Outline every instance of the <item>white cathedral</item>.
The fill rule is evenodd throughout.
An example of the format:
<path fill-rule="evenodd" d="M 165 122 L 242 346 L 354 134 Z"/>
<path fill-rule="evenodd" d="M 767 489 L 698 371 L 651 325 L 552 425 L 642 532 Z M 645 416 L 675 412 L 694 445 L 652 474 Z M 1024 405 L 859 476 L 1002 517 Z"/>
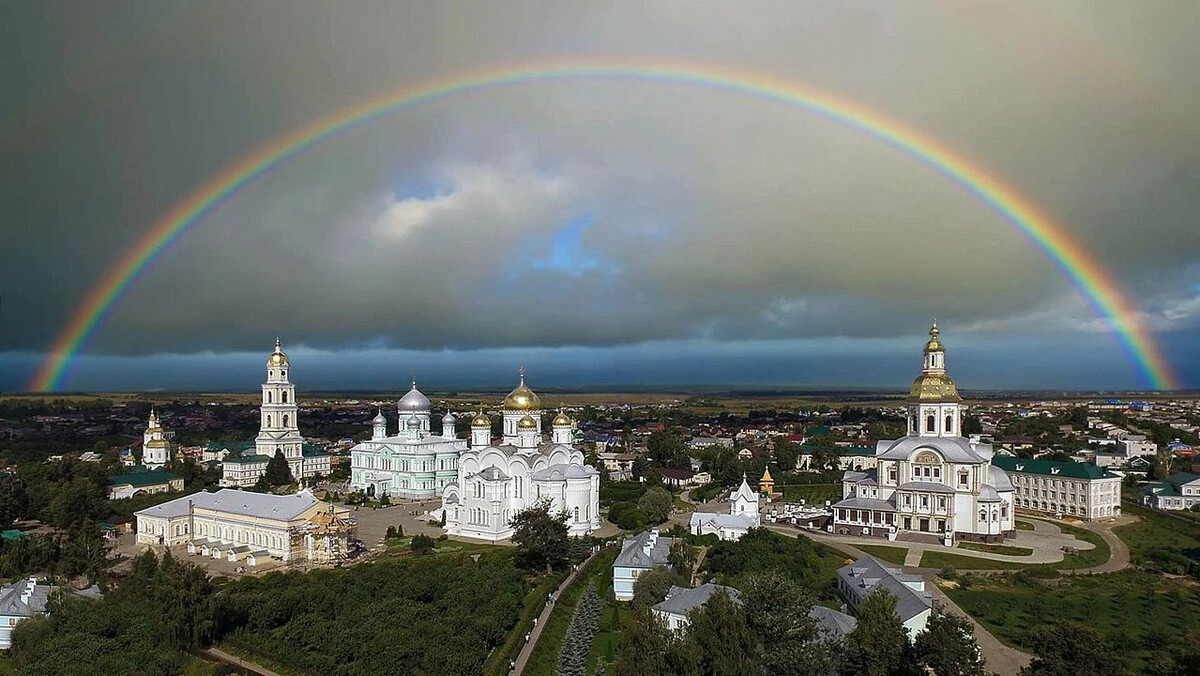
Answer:
<path fill-rule="evenodd" d="M 574 447 L 574 422 L 562 412 L 553 418 L 549 441 L 542 434 L 542 410 L 539 397 L 526 386 L 522 369 L 519 384 L 502 403 L 502 438 L 493 444 L 491 419 L 481 411 L 470 421 L 469 440 L 458 439 L 457 418 L 449 411 L 442 419 L 441 434 L 434 435 L 431 429 L 432 403 L 415 385 L 397 403 L 399 418 L 396 434 L 391 434 L 386 416 L 380 411 L 372 421 L 372 438 L 351 448 L 351 487 L 375 495 L 419 499 L 441 496 L 445 525 L 448 534 L 490 541 L 512 537 L 511 519 L 520 511 L 544 499 L 549 501 L 553 513 L 567 512 L 570 535 L 579 536 L 599 528 L 599 473 L 584 463 L 583 453 Z"/>
<path fill-rule="evenodd" d="M 1005 471 L 991 464 L 992 445 L 973 442 L 961 435 L 961 399 L 954 382 L 946 372 L 945 353 L 935 321 L 924 351 L 923 372 L 914 380 L 908 400 L 907 436 L 896 440 L 879 440 L 876 451 L 877 468 L 865 472 L 845 471 L 843 478 L 843 499 L 833 505 L 832 529 L 839 533 L 894 537 L 903 532 L 929 533 L 942 540 L 996 541 L 1015 535 L 1013 487 Z"/>
<path fill-rule="evenodd" d="M 143 449 L 142 464 L 151 470 L 158 469 L 171 462 L 172 456 L 172 440 L 174 436 L 173 432 L 166 431 L 162 426 L 153 408 L 152 408 L 149 415 L 147 428 L 143 435 Z"/>
<path fill-rule="evenodd" d="M 502 409 L 502 439 L 493 444 L 491 419 L 481 412 L 471 422 L 469 449 L 459 456 L 455 481 L 444 487 L 442 504 L 446 520 L 445 530 L 450 534 L 491 541 L 509 538 L 514 533 L 509 521 L 519 512 L 543 500 L 549 501 L 551 513 L 567 513 L 570 536 L 582 536 L 600 527 L 599 500 L 599 474 L 593 467 L 585 464 L 582 452 L 574 448 L 574 422 L 561 411 L 552 419 L 549 441 L 542 434 L 542 409 L 539 397 L 526 386 L 522 369 L 518 386 L 504 398 Z"/>

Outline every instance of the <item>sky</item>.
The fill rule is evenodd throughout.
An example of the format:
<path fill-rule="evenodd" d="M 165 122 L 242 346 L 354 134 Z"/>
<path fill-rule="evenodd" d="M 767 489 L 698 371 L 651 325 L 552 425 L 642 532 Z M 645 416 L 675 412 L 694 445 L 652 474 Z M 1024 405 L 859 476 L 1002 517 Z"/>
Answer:
<path fill-rule="evenodd" d="M 937 316 L 952 373 L 964 389 L 1140 389 L 1148 385 L 1103 320 L 1052 261 L 981 200 L 894 146 L 806 110 L 732 92 L 661 81 L 587 79 L 495 86 L 413 106 L 322 142 L 274 169 L 214 208 L 141 274 L 90 337 L 61 384 L 62 390 L 255 389 L 275 337 L 282 337 L 301 388 L 403 388 L 414 371 L 430 386 L 504 385 L 524 363 L 532 385 L 548 387 L 655 386 L 904 387 L 916 374 L 930 318 Z M 585 60 L 692 64 L 785 81 L 845 99 L 938 141 L 1034 203 L 1113 276 L 1183 386 L 1200 389 L 1200 74 L 1200 47 L 1192 33 L 1200 8 L 1190 3 L 473 2 L 4 3 L 0 12 L 0 306 L 0 391 L 23 391 L 86 296 L 157 221 L 212 177 L 282 135 L 387 92 L 488 69 Z"/>

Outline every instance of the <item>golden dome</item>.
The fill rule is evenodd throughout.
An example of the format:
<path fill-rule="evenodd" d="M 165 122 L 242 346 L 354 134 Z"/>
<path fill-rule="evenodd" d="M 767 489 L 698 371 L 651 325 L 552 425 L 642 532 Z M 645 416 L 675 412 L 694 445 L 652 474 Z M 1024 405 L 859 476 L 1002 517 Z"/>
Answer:
<path fill-rule="evenodd" d="M 269 356 L 268 363 L 269 366 L 281 366 L 288 365 L 288 357 L 281 349 L 281 342 L 277 337 L 274 352 Z"/>
<path fill-rule="evenodd" d="M 913 401 L 928 401 L 933 402 L 962 401 L 952 378 L 943 373 L 923 373 L 914 380 L 910 392 L 909 399 Z"/>
<path fill-rule="evenodd" d="M 944 348 L 940 342 L 939 337 L 940 333 L 935 320 L 932 325 L 928 335 L 932 336 L 925 346 L 925 352 L 944 351 Z"/>
<path fill-rule="evenodd" d="M 490 418 L 482 412 L 480 412 L 472 419 L 471 426 L 477 428 L 491 428 L 491 423 Z"/>
<path fill-rule="evenodd" d="M 553 420 L 552 423 L 552 427 L 560 427 L 565 426 L 569 427 L 573 425 L 573 421 L 566 415 L 560 411 Z"/>
<path fill-rule="evenodd" d="M 537 430 L 537 423 L 535 419 L 529 415 L 525 415 L 518 423 L 518 429 L 530 429 Z"/>
<path fill-rule="evenodd" d="M 537 411 L 541 409 L 540 398 L 525 385 L 523 366 L 519 371 L 520 377 L 519 385 L 505 397 L 503 404 L 504 410 L 527 411 Z"/>

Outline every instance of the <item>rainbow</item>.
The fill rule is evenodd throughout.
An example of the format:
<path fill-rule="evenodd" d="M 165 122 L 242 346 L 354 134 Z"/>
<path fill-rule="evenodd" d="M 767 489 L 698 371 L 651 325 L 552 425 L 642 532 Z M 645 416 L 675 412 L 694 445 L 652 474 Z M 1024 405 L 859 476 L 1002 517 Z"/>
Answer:
<path fill-rule="evenodd" d="M 1078 290 L 1094 312 L 1108 323 L 1124 352 L 1149 387 L 1156 389 L 1176 389 L 1176 380 L 1151 335 L 1139 320 L 1139 314 L 1113 279 L 1079 243 L 1028 200 L 981 168 L 934 140 L 858 104 L 796 83 L 769 76 L 688 63 L 656 63 L 604 60 L 518 66 L 475 72 L 403 88 L 343 109 L 272 141 L 215 175 L 162 217 L 92 290 L 62 330 L 28 388 L 40 392 L 54 391 L 61 385 L 72 362 L 124 294 L 155 261 L 204 217 L 273 169 L 325 141 L 377 119 L 438 99 L 498 87 L 573 80 L 627 80 L 699 87 L 745 95 L 793 106 L 859 131 L 904 152 L 938 172 L 986 204 L 1046 255 Z"/>

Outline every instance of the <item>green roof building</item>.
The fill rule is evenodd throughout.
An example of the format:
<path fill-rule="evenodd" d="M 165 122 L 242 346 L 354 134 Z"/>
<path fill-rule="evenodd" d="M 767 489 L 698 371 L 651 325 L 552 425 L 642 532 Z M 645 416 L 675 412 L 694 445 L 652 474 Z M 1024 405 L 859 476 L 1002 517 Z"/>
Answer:
<path fill-rule="evenodd" d="M 1058 518 L 1073 517 L 1087 520 L 1120 515 L 1122 476 L 1088 463 L 1065 462 L 996 456 L 991 463 L 1007 472 L 1014 488 L 1014 503 L 1016 508 L 1046 513 Z"/>

